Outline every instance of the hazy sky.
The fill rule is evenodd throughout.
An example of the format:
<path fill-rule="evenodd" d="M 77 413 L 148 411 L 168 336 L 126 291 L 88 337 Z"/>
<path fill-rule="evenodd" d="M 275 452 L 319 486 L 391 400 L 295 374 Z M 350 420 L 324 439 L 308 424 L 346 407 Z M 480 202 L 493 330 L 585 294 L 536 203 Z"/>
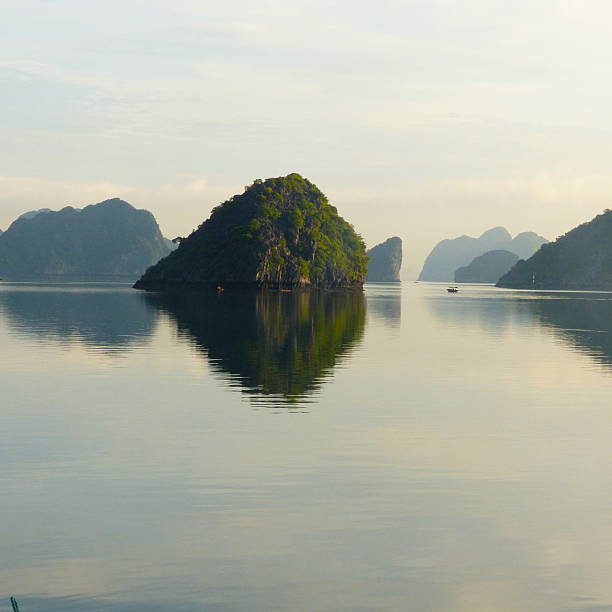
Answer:
<path fill-rule="evenodd" d="M 408 275 L 417 273 L 426 254 L 439 239 L 465 233 L 476 235 L 494 225 L 506 225 L 512 233 L 532 229 L 552 239 L 612 204 L 612 3 L 606 0 L 273 0 L 212 2 L 207 0 L 0 0 L 0 137 L 0 228 L 5 229 L 20 212 L 35 208 L 86 204 L 117 196 L 154 212 L 166 236 L 185 235 L 207 217 L 210 209 L 256 179 L 299 172 L 317 184 L 371 245 L 393 234 L 403 237 Z"/>

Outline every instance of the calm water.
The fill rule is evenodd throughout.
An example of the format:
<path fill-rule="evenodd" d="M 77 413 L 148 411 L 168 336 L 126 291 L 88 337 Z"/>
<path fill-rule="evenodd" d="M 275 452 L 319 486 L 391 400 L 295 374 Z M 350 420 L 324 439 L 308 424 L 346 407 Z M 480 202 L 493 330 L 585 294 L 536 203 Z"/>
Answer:
<path fill-rule="evenodd" d="M 364 294 L 233 296 L 177 298 L 143 294 L 121 286 L 37 286 L 1 284 L 0 289 L 1 515 L 0 610 L 8 610 L 8 595 L 16 595 L 24 612 L 367 611 L 612 611 L 612 294 L 508 292 L 481 285 L 447 296 L 444 285 L 371 285 Z"/>

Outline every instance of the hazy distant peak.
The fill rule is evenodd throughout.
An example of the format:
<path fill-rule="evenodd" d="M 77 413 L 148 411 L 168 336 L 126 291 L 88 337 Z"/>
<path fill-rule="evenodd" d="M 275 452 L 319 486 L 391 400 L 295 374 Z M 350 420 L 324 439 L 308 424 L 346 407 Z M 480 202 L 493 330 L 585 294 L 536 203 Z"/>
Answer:
<path fill-rule="evenodd" d="M 131 204 L 121 198 L 115 197 L 103 201 L 98 204 L 101 205 L 113 205 L 126 206 L 130 208 L 134 208 Z"/>
<path fill-rule="evenodd" d="M 88 210 L 94 207 L 97 209 L 103 209 L 116 210 L 125 209 L 136 210 L 135 207 L 128 202 L 120 198 L 115 197 L 115 198 L 108 199 L 95 204 L 87 205 L 84 210 Z"/>
<path fill-rule="evenodd" d="M 505 227 L 501 226 L 497 226 L 488 230 L 484 232 L 480 235 L 479 240 L 496 240 L 500 241 L 508 240 L 508 241 L 512 240 L 512 236 Z"/>
<path fill-rule="evenodd" d="M 532 256 L 542 245 L 547 243 L 548 240 L 534 232 L 523 232 L 516 235 L 512 242 L 512 246 L 511 250 L 517 254 L 521 259 L 526 259 Z"/>
<path fill-rule="evenodd" d="M 527 231 L 525 232 L 521 232 L 514 237 L 514 241 L 520 238 L 539 238 L 545 240 L 547 240 L 535 232 Z"/>
<path fill-rule="evenodd" d="M 475 258 L 489 251 L 506 250 L 516 254 L 522 259 L 528 258 L 544 244 L 547 240 L 533 232 L 523 232 L 513 239 L 511 235 L 505 227 L 497 226 L 484 232 L 477 238 L 464 235 L 454 239 L 445 239 L 438 243 L 431 252 L 425 261 L 419 279 L 426 281 L 454 281 L 454 273 L 459 267 L 466 266 Z"/>
<path fill-rule="evenodd" d="M 24 219 L 28 220 L 33 218 L 40 214 L 44 214 L 47 213 L 52 212 L 52 210 L 48 208 L 41 208 L 43 209 L 34 210 L 26 212 L 19 216 L 18 219 Z"/>

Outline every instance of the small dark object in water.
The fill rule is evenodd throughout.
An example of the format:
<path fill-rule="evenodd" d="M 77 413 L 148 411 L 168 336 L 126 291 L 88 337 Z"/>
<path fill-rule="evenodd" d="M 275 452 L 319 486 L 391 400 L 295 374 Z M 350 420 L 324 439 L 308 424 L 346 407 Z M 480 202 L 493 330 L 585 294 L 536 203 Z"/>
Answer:
<path fill-rule="evenodd" d="M 19 607 L 17 602 L 15 598 L 11 596 L 10 598 L 10 602 L 12 606 L 13 612 L 19 612 Z"/>
<path fill-rule="evenodd" d="M 447 290 L 448 293 L 458 293 L 459 290 L 458 287 L 454 286 L 450 286 L 452 287 L 448 287 Z"/>

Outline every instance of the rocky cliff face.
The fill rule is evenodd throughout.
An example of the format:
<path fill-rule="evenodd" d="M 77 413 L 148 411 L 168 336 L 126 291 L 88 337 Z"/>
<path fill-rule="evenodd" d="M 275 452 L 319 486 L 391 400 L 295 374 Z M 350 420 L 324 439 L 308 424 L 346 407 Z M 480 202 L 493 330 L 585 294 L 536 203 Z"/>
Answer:
<path fill-rule="evenodd" d="M 274 289 L 304 287 L 325 288 L 362 286 L 365 276 L 367 259 L 363 242 L 349 223 L 342 219 L 315 185 L 296 173 L 283 177 L 255 181 L 242 195 L 237 195 L 214 209 L 209 219 L 187 238 L 181 241 L 177 250 L 148 270 L 134 287 L 148 290 L 215 287 L 221 284 L 224 288 L 243 287 L 262 289 Z"/>
<path fill-rule="evenodd" d="M 575 228 L 552 243 L 543 245 L 534 255 L 525 261 L 521 260 L 506 274 L 498 281 L 497 286 L 513 288 L 557 289 L 580 290 L 612 290 L 612 211 L 607 211 L 588 222 Z"/>
<path fill-rule="evenodd" d="M 380 244 L 375 246 L 367 252 L 369 259 L 366 282 L 399 282 L 402 259 L 402 242 L 400 237 L 393 237 Z"/>
<path fill-rule="evenodd" d="M 509 271 L 519 258 L 516 254 L 505 250 L 492 250 L 476 258 L 467 266 L 459 268 L 455 271 L 455 282 L 460 283 L 496 283 L 502 275 Z"/>
<path fill-rule="evenodd" d="M 169 253 L 170 249 L 162 235 L 153 215 L 148 211 L 136 209 L 122 199 L 112 199 L 80 209 L 68 207 L 56 212 L 50 211 L 37 212 L 18 218 L 0 237 L 0 275 L 6 278 L 15 279 L 45 277 L 100 278 L 105 277 L 138 278 L 148 267 Z"/>
<path fill-rule="evenodd" d="M 464 235 L 454 239 L 446 239 L 437 244 L 425 261 L 419 280 L 426 281 L 453 282 L 454 278 L 454 271 L 460 267 L 466 266 L 476 257 L 493 250 L 505 250 L 515 253 L 523 258 L 531 256 L 541 245 L 548 241 L 544 238 L 532 232 L 526 232 L 519 234 L 513 239 L 506 229 L 502 227 L 497 227 L 483 233 L 478 239 Z"/>

